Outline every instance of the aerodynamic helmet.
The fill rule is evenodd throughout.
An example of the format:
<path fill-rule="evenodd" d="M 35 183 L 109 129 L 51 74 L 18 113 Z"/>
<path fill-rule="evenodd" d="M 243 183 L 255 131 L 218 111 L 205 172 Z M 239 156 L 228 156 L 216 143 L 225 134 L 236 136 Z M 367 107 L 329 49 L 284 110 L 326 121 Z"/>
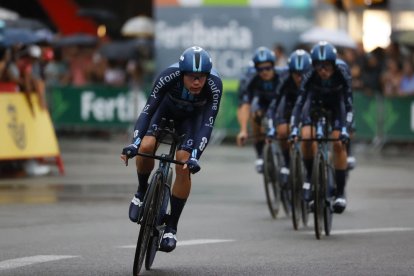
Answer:
<path fill-rule="evenodd" d="M 252 59 L 255 66 L 257 66 L 259 63 L 270 62 L 273 64 L 275 63 L 276 59 L 274 52 L 269 49 L 265 47 L 260 47 L 255 50 L 255 51 Z"/>
<path fill-rule="evenodd" d="M 292 53 L 291 54 L 288 59 L 288 65 L 290 72 L 304 73 L 305 72 L 311 68 L 312 62 L 311 56 L 305 50 L 301 49 L 297 49 Z"/>
<path fill-rule="evenodd" d="M 180 57 L 179 62 L 179 68 L 181 72 L 205 73 L 209 74 L 212 68 L 212 60 L 210 56 L 207 51 L 202 48 L 198 46 L 193 46 L 188 48 L 184 51 Z"/>
<path fill-rule="evenodd" d="M 322 41 L 313 46 L 313 47 L 311 51 L 311 57 L 313 64 L 323 61 L 329 61 L 333 63 L 335 63 L 337 56 L 337 51 L 335 47 L 331 44 L 330 43 L 325 41 Z"/>

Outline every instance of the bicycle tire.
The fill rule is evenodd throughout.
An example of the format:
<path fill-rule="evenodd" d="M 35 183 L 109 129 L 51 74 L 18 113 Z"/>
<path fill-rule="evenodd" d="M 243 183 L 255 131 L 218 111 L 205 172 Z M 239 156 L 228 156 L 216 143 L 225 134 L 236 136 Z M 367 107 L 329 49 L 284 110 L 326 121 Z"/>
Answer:
<path fill-rule="evenodd" d="M 264 169 L 263 173 L 265 190 L 267 205 L 272 217 L 274 219 L 278 216 L 280 201 L 280 187 L 277 182 L 278 181 L 277 168 L 275 167 L 275 163 L 273 151 L 273 144 L 266 144 L 263 149 Z"/>
<path fill-rule="evenodd" d="M 298 179 L 302 178 L 299 176 L 300 170 L 299 172 L 298 164 L 300 165 L 301 160 L 299 155 L 296 149 L 292 149 L 291 152 L 290 173 L 289 178 L 289 182 L 291 193 L 291 202 L 292 200 L 291 209 L 291 214 L 293 226 L 294 230 L 298 230 L 300 221 L 301 213 L 301 184 Z"/>
<path fill-rule="evenodd" d="M 150 239 L 154 226 L 156 215 L 154 211 L 155 207 L 156 200 L 156 189 L 158 185 L 157 181 L 162 181 L 162 174 L 157 171 L 152 178 L 149 186 L 144 198 L 144 202 L 143 211 L 140 229 L 135 253 L 133 269 L 133 274 L 136 275 L 140 272 L 149 244 Z"/>
<path fill-rule="evenodd" d="M 314 227 L 315 235 L 318 240 L 322 238 L 322 228 L 324 224 L 324 217 L 325 197 L 325 193 L 324 188 L 325 184 L 323 171 L 325 167 L 325 162 L 322 153 L 318 151 L 316 155 L 314 160 L 314 164 L 312 174 L 312 181 L 314 204 Z"/>
<path fill-rule="evenodd" d="M 325 187 L 325 197 L 324 218 L 324 225 L 325 235 L 329 237 L 332 227 L 333 212 L 332 207 L 332 194 L 331 189 L 333 189 L 334 185 L 334 175 L 333 168 L 327 164 L 325 167 L 326 178 Z"/>
<path fill-rule="evenodd" d="M 169 168 L 169 172 L 167 177 L 167 181 L 168 185 L 163 185 L 163 192 L 160 197 L 157 203 L 157 209 L 156 213 L 158 213 L 157 222 L 156 224 L 158 229 L 153 229 L 153 234 L 150 239 L 148 247 L 145 258 L 145 266 L 146 270 L 150 270 L 152 266 L 156 254 L 158 250 L 159 246 L 163 233 L 164 228 L 160 229 L 165 223 L 165 216 L 167 212 L 167 209 L 170 197 L 170 189 L 172 181 L 172 168 Z"/>
<path fill-rule="evenodd" d="M 306 227 L 308 226 L 309 217 L 310 209 L 309 202 L 304 200 L 302 196 L 300 196 L 301 207 L 302 221 L 303 226 Z M 297 166 L 300 171 L 298 174 L 301 177 L 298 181 L 299 185 L 298 189 L 299 189 L 300 194 L 302 194 L 302 187 L 304 182 L 306 169 L 303 162 L 301 153 L 299 155 L 300 157 L 298 161 L 298 165 Z"/>

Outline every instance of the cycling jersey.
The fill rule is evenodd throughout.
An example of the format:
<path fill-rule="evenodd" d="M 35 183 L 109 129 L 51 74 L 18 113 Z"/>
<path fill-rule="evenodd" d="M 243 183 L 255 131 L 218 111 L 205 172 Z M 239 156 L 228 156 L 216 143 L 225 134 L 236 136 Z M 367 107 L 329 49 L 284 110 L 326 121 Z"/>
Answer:
<path fill-rule="evenodd" d="M 222 81 L 217 71 L 212 69 L 201 92 L 196 95 L 190 93 L 184 86 L 182 74 L 180 72 L 178 62 L 167 68 L 159 75 L 154 84 L 151 93 L 145 106 L 139 116 L 134 129 L 134 136 L 133 143 L 142 140 L 143 136 L 148 135 L 153 135 L 153 129 L 156 129 L 162 117 L 174 120 L 177 131 L 181 134 L 186 134 L 185 140 L 181 148 L 190 152 L 192 151 L 195 158 L 199 159 L 206 146 L 209 141 L 217 114 L 218 114 L 220 101 L 222 94 Z"/>
<path fill-rule="evenodd" d="M 299 94 L 299 89 L 296 85 L 291 75 L 287 73 L 282 77 L 278 91 L 278 97 L 272 100 L 271 104 L 269 106 L 267 113 L 267 118 L 274 119 L 275 125 L 282 124 L 289 122 L 289 119 L 294 106 Z"/>
<path fill-rule="evenodd" d="M 271 101 L 277 97 L 278 93 L 278 87 L 280 84 L 281 76 L 287 72 L 287 67 L 274 67 L 275 75 L 271 80 L 267 81 L 260 78 L 255 69 L 253 67 L 248 70 L 242 78 L 240 82 L 239 96 L 240 104 L 247 103 L 252 105 L 252 110 L 253 112 L 259 109 L 266 111 Z"/>
<path fill-rule="evenodd" d="M 301 118 L 303 125 L 310 125 L 312 122 L 311 113 L 314 108 L 323 108 L 332 112 L 331 125 L 334 129 L 338 130 L 344 127 L 350 127 L 353 120 L 353 101 L 351 81 L 352 80 L 349 68 L 345 62 L 337 59 L 333 75 L 327 80 L 322 80 L 314 68 L 304 75 L 304 78 L 301 84 L 300 93 L 292 112 L 291 123 L 293 127 L 298 127 Z"/>

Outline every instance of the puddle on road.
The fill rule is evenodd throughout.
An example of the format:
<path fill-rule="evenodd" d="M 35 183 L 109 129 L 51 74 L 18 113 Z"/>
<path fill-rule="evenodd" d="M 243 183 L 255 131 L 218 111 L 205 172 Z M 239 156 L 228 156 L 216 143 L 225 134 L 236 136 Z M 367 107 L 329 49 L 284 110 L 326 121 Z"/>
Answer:
<path fill-rule="evenodd" d="M 23 185 L 19 184 L 20 185 L 4 185 L 0 186 L 0 204 L 13 204 L 17 203 L 32 204 L 54 204 L 60 202 L 85 202 L 108 201 L 124 201 L 130 198 L 135 189 L 130 185 L 78 185 L 74 184 L 70 185 L 31 185 L 27 184 Z"/>

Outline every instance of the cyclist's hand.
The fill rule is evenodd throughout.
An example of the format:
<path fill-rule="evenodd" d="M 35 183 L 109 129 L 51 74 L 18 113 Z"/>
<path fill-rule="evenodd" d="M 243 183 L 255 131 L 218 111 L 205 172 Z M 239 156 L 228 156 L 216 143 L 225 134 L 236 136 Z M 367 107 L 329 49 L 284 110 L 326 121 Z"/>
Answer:
<path fill-rule="evenodd" d="M 126 165 L 128 165 L 128 159 L 135 157 L 137 155 L 139 146 L 139 143 L 135 144 L 131 144 L 123 148 L 121 155 L 121 159 L 125 162 Z"/>
<path fill-rule="evenodd" d="M 299 133 L 299 131 L 298 127 L 293 127 L 288 139 L 289 139 L 290 142 L 294 142 L 297 138 Z"/>
<path fill-rule="evenodd" d="M 237 136 L 236 141 L 238 146 L 244 146 L 245 143 L 247 138 L 248 138 L 248 136 L 247 132 L 242 131 L 241 130 Z"/>
<path fill-rule="evenodd" d="M 197 159 L 193 157 L 190 157 L 186 162 L 186 164 L 190 172 L 193 174 L 197 173 L 201 168 Z"/>
<path fill-rule="evenodd" d="M 342 129 L 341 133 L 339 137 L 339 140 L 342 141 L 343 144 L 345 144 L 349 142 L 350 138 L 348 133 L 346 129 Z"/>

